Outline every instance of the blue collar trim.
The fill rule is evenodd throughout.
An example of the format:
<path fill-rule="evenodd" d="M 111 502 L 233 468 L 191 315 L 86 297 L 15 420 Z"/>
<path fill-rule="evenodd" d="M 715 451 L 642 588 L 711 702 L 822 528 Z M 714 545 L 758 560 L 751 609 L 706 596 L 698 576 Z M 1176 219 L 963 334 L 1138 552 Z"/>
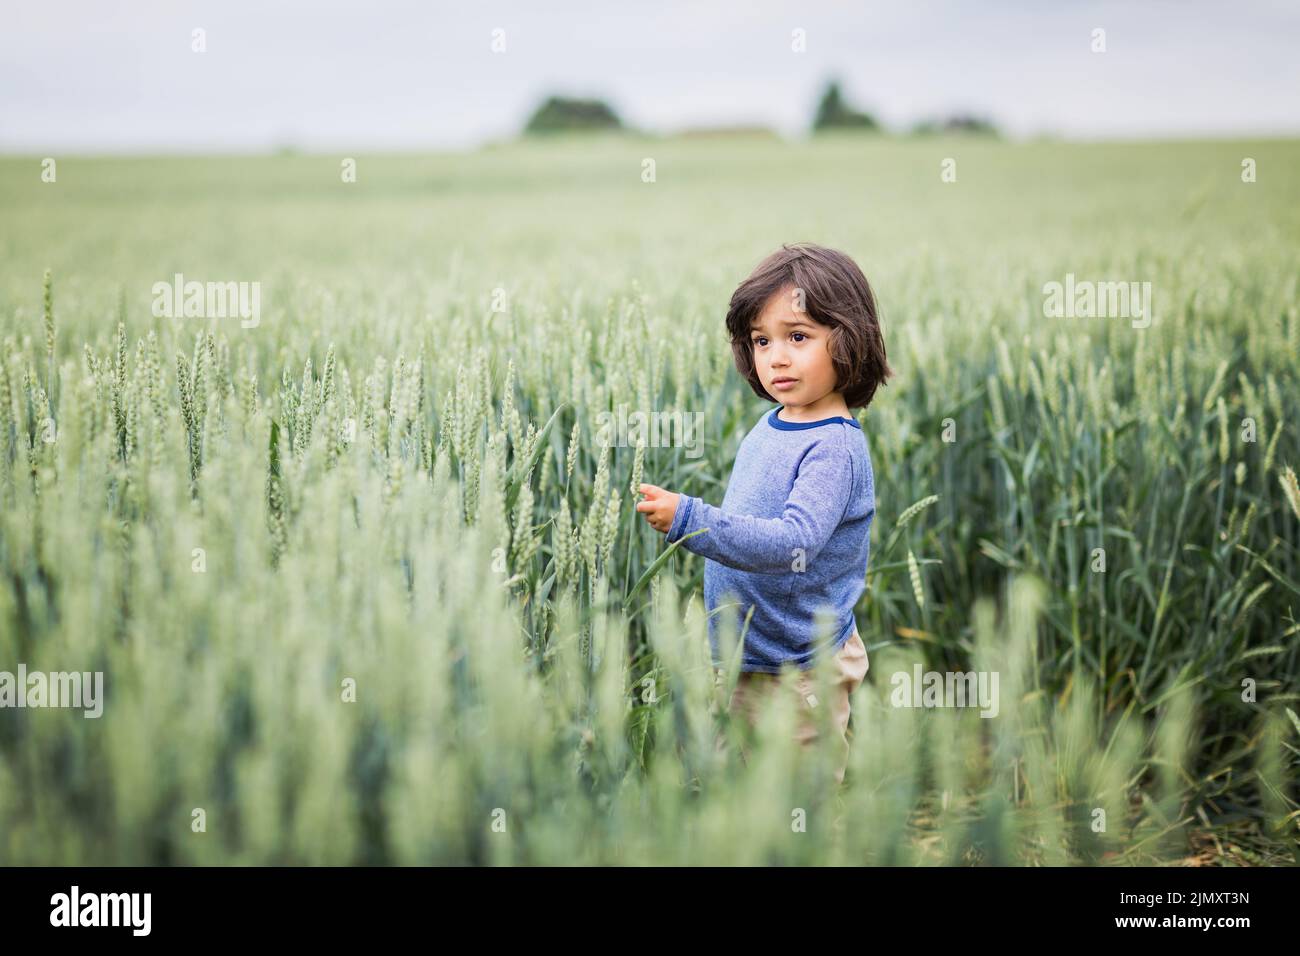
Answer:
<path fill-rule="evenodd" d="M 778 419 L 777 412 L 785 406 L 779 406 L 767 416 L 767 421 L 773 427 L 780 430 L 801 430 L 833 423 L 843 423 L 851 425 L 861 430 L 861 426 L 855 419 L 838 416 L 828 418 L 812 422 L 788 422 Z"/>

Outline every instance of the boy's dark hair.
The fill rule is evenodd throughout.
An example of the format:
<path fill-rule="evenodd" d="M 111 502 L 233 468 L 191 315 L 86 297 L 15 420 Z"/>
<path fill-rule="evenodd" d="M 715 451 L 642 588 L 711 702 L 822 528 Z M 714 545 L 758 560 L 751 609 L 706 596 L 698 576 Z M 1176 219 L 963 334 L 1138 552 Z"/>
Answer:
<path fill-rule="evenodd" d="M 752 357 L 751 326 L 774 295 L 790 287 L 803 290 L 803 305 L 813 321 L 830 328 L 829 350 L 836 373 L 837 388 L 850 408 L 869 406 L 878 386 L 893 373 L 888 364 L 874 296 L 866 278 L 854 261 L 845 253 L 810 243 L 787 243 L 764 259 L 733 293 L 725 320 L 737 369 L 760 398 L 780 403 L 763 388 Z"/>

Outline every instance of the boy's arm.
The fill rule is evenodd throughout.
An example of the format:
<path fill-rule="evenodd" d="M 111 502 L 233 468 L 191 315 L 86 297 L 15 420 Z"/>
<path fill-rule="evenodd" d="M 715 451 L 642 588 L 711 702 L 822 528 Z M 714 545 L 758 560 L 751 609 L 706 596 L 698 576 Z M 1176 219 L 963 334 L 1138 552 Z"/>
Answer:
<path fill-rule="evenodd" d="M 727 512 L 694 496 L 682 494 L 665 541 L 670 544 L 703 527 L 710 530 L 683 542 L 681 547 L 735 569 L 759 573 L 778 574 L 790 571 L 800 548 L 805 562 L 811 562 L 824 546 L 846 510 L 852 482 L 852 468 L 847 452 L 837 442 L 819 442 L 804 455 L 780 518 L 764 518 Z"/>

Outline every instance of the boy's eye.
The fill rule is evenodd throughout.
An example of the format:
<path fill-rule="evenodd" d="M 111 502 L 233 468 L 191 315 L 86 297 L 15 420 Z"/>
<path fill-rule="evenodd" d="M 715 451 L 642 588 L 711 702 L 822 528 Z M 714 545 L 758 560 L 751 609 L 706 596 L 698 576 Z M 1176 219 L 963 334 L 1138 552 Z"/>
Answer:
<path fill-rule="evenodd" d="M 766 343 L 766 336 L 757 336 L 752 340 L 754 344 L 761 347 Z M 801 342 L 808 337 L 805 333 L 796 331 L 791 333 L 792 336 L 799 336 L 796 340 L 797 342 Z"/>

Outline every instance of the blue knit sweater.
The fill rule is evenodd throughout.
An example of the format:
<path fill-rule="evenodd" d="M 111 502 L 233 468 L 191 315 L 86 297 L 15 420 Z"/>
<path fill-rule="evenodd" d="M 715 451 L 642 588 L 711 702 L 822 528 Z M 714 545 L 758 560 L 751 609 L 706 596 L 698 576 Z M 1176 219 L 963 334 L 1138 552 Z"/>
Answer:
<path fill-rule="evenodd" d="M 739 634 L 749 607 L 755 608 L 744 641 L 740 670 L 777 674 L 787 662 L 803 670 L 812 667 L 821 648 L 814 646 L 814 613 L 822 607 L 833 619 L 831 652 L 838 650 L 857 628 L 853 610 L 865 587 L 870 529 L 875 513 L 873 473 L 864 434 L 856 420 L 839 416 L 806 423 L 786 422 L 777 417 L 780 407 L 764 414 L 741 442 L 721 507 L 713 506 L 694 496 L 682 495 L 666 538 L 668 544 L 704 527 L 710 530 L 683 542 L 682 547 L 705 558 L 704 593 L 707 611 L 738 602 L 707 617 L 714 667 L 724 666 L 718 642 L 719 615 L 735 614 L 734 634 Z"/>

